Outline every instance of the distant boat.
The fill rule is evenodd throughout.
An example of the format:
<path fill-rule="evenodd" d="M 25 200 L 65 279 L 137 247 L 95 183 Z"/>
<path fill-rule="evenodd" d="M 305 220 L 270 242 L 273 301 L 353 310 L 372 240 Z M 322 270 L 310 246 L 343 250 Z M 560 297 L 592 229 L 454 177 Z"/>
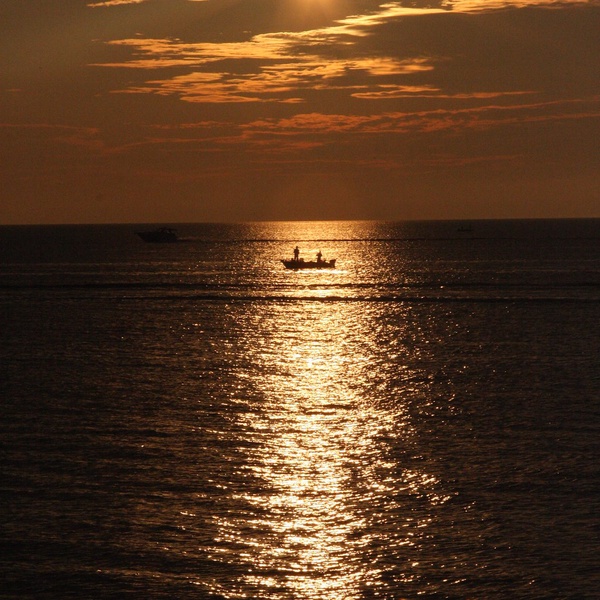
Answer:
<path fill-rule="evenodd" d="M 176 230 L 168 227 L 162 227 L 152 231 L 135 232 L 144 241 L 150 243 L 173 243 L 179 241 L 179 239 Z"/>
<path fill-rule="evenodd" d="M 317 256 L 317 261 L 306 261 L 302 258 L 299 258 L 299 250 L 296 248 L 294 252 L 294 258 L 288 259 L 282 259 L 281 261 L 287 269 L 297 270 L 302 269 L 334 269 L 335 267 L 336 259 L 327 260 L 323 260 L 320 250 Z"/>

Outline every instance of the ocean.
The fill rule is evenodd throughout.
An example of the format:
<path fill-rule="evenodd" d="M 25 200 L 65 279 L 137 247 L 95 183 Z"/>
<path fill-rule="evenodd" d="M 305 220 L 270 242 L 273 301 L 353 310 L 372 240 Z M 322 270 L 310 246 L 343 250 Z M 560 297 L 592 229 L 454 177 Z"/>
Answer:
<path fill-rule="evenodd" d="M 134 234 L 148 225 L 0 227 L 0 441 L 1 445 L 0 598 L 65 599 L 363 600 L 438 599 L 595 599 L 600 597 L 600 220 L 528 221 L 179 224 L 179 244 L 146 244 Z M 281 262 L 297 246 L 305 260 L 337 258 L 335 270 L 287 271 Z"/>

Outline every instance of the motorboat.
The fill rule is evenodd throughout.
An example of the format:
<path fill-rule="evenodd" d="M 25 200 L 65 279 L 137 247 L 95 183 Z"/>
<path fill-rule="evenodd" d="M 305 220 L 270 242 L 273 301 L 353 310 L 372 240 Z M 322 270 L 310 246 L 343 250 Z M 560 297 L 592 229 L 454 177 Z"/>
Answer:
<path fill-rule="evenodd" d="M 297 247 L 294 251 L 294 257 L 289 259 L 282 259 L 281 261 L 287 269 L 297 270 L 304 269 L 335 269 L 336 259 L 324 260 L 320 251 L 317 253 L 315 261 L 306 261 L 302 258 L 299 257 L 299 250 Z"/>
<path fill-rule="evenodd" d="M 179 238 L 175 229 L 166 227 L 162 227 L 155 230 L 136 232 L 137 235 L 144 241 L 150 243 L 173 243 L 179 241 Z"/>
<path fill-rule="evenodd" d="M 306 261 L 301 258 L 297 259 L 282 259 L 282 262 L 287 269 L 299 270 L 300 269 L 334 269 L 335 267 L 336 259 L 316 261 Z"/>

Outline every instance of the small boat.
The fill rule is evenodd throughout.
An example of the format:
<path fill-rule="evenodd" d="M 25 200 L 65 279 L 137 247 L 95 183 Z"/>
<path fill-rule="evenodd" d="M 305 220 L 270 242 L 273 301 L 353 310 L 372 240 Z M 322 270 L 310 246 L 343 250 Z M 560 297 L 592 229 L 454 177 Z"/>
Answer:
<path fill-rule="evenodd" d="M 179 239 L 176 230 L 168 227 L 162 227 L 152 231 L 135 232 L 144 241 L 150 243 L 173 243 L 179 241 Z"/>
<path fill-rule="evenodd" d="M 295 270 L 302 269 L 334 269 L 335 267 L 336 259 L 316 261 L 304 261 L 304 259 L 282 259 L 282 262 L 287 269 L 291 269 Z"/>
<path fill-rule="evenodd" d="M 287 269 L 297 270 L 302 269 L 334 269 L 335 267 L 336 259 L 327 260 L 323 260 L 321 252 L 319 250 L 315 261 L 306 261 L 302 258 L 299 257 L 299 251 L 297 247 L 294 251 L 294 257 L 289 259 L 282 259 L 281 261 Z"/>

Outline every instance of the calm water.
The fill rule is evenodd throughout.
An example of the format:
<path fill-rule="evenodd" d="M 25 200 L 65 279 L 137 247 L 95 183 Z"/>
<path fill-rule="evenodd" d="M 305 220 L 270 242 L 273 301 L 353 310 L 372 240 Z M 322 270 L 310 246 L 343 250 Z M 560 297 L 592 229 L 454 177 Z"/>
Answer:
<path fill-rule="evenodd" d="M 600 597 L 599 557 L 600 221 L 456 223 L 279 223 L 181 226 L 182 244 L 146 245 L 134 235 L 135 226 L 0 228 L 0 436 L 2 452 L 0 598 L 119 598 L 324 600 L 395 599 L 590 599 Z M 335 271 L 290 272 L 280 262 L 298 244 L 307 260 L 320 251 L 339 262 Z"/>

